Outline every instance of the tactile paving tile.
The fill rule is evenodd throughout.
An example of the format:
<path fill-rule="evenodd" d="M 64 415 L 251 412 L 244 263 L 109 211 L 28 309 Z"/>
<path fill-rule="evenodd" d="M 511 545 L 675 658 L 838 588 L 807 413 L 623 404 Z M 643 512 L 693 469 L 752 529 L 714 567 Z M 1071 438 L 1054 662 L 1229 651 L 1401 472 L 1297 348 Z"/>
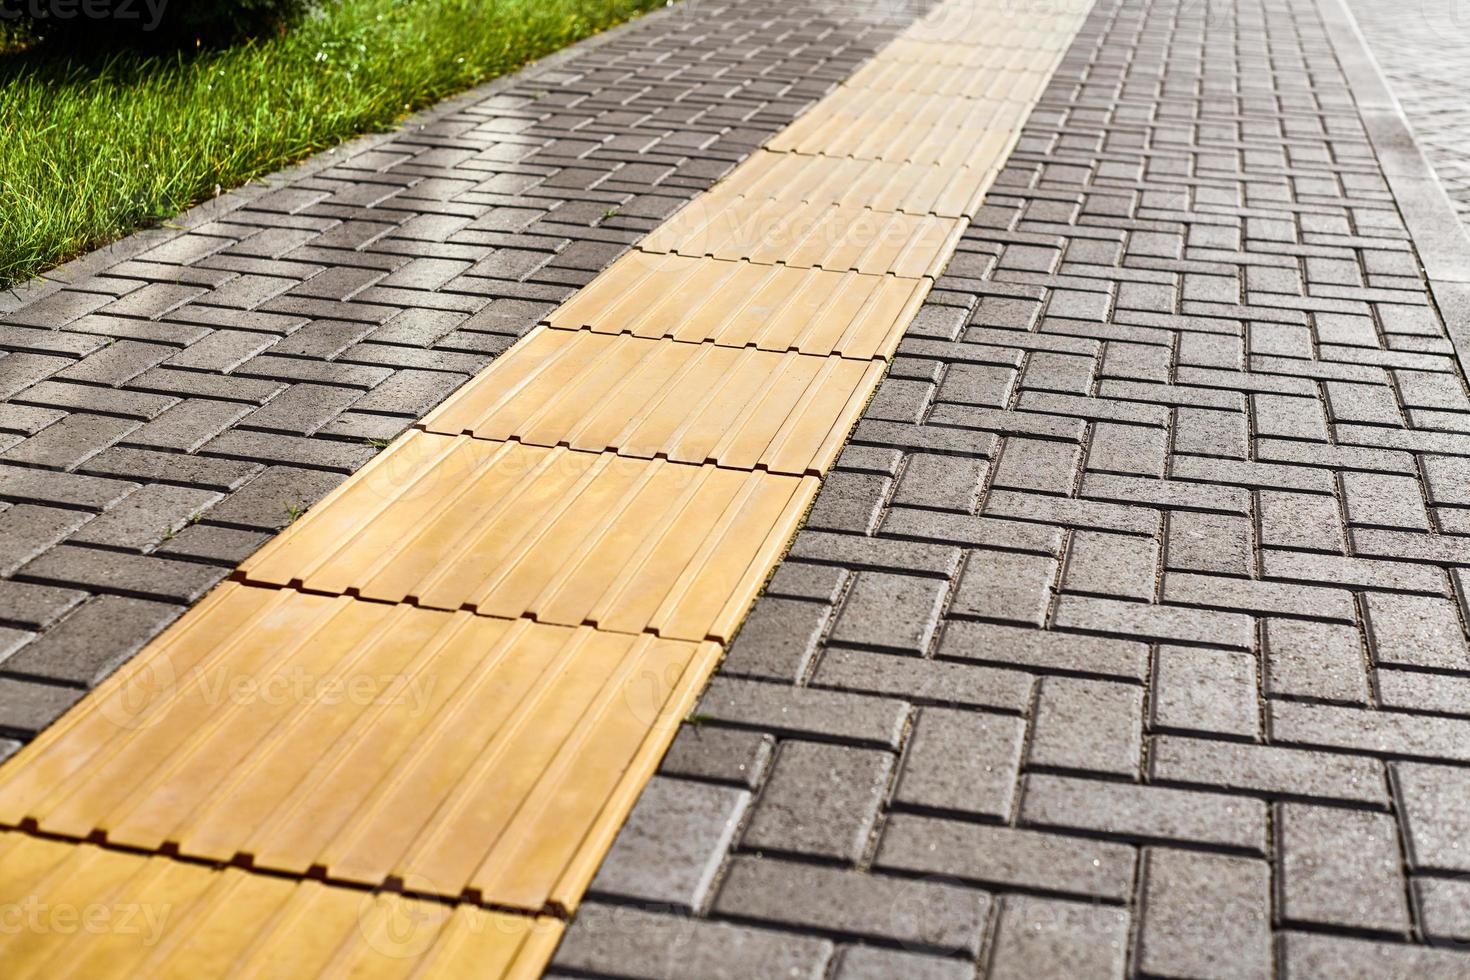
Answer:
<path fill-rule="evenodd" d="M 350 593 L 369 599 L 556 623 L 693 640 L 728 640 L 799 521 L 818 484 L 816 479 L 528 446 L 414 431 L 405 436 L 240 567 L 246 580 L 337 595 Z"/>
<path fill-rule="evenodd" d="M 538 976 L 560 939 L 564 924 L 554 918 L 522 916 L 420 899 L 202 865 L 38 838 L 14 832 L 0 832 L 0 894 L 10 915 L 0 933 L 0 970 L 8 980 L 48 980 L 59 977 L 112 978 L 165 977 L 305 977 L 404 978 L 412 976 L 467 976 L 524 980 Z"/>
<path fill-rule="evenodd" d="M 972 217 L 998 170 L 995 166 L 958 167 L 830 157 L 760 150 L 708 193 L 708 208 L 717 208 L 736 197 L 782 201 L 791 204 L 822 204 L 943 217 Z"/>
<path fill-rule="evenodd" d="M 586 329 L 598 332 L 695 343 L 709 341 L 720 345 L 819 355 L 834 354 L 864 360 L 890 356 L 929 290 L 932 281 L 747 263 L 631 252 L 550 315 L 547 324 L 556 329 Z"/>
<path fill-rule="evenodd" d="M 840 104 L 827 109 L 825 101 L 767 142 L 766 147 L 772 151 L 955 167 L 983 167 L 1002 161 L 1017 136 L 1027 108 L 1016 104 L 986 99 L 926 96 L 947 101 L 948 107 L 943 113 L 931 112 L 921 117 L 905 113 L 904 107 L 891 105 L 901 98 L 912 103 L 914 95 L 886 97 L 855 88 Z"/>
<path fill-rule="evenodd" d="M 819 475 L 831 464 L 883 371 L 882 362 L 776 352 L 540 328 L 425 418 L 420 427 L 430 432 L 596 452 L 613 451 L 625 456 L 801 475 Z"/>
<path fill-rule="evenodd" d="M 24 763 L 0 771 L 0 813 L 9 826 L 30 819 L 44 832 L 79 838 L 100 832 L 110 844 L 154 850 L 172 844 L 181 855 L 225 862 L 246 857 L 257 868 L 300 875 L 316 868 L 329 880 L 377 887 L 395 877 L 411 892 L 539 912 L 574 908 L 600 858 L 720 653 L 717 645 L 506 620 L 228 584 L 24 752 Z"/>
<path fill-rule="evenodd" d="M 1021 72 L 1050 72 L 1056 59 L 1056 52 L 1048 50 L 1017 48 L 1002 48 L 986 45 L 950 43 L 899 38 L 881 51 L 869 62 L 869 66 L 896 62 L 938 66 L 953 74 L 956 67 Z M 851 78 L 845 85 L 853 84 Z"/>
<path fill-rule="evenodd" d="M 1028 103 L 1038 96 L 1049 79 L 1049 72 L 1042 70 L 1021 70 L 1005 67 L 956 71 L 953 65 L 940 64 L 933 61 L 874 60 L 855 73 L 844 85 L 848 88 L 882 92 L 922 93 Z M 1028 54 L 1023 60 L 1038 60 Z M 1048 54 L 1044 60 L 1051 60 Z"/>
<path fill-rule="evenodd" d="M 1052 0 L 1046 3 L 998 4 L 992 0 L 971 0 L 962 3 L 948 2 L 940 5 L 906 28 L 899 42 L 943 45 L 962 44 L 1001 49 L 1044 50 L 1059 53 L 1065 49 L 1090 6 L 1090 0 Z"/>
<path fill-rule="evenodd" d="M 691 202 L 639 244 L 644 253 L 675 253 L 689 257 L 702 257 L 809 268 L 877 274 L 889 273 L 908 278 L 939 275 L 963 230 L 964 220 L 887 212 L 825 204 L 793 204 L 737 198 L 721 200 L 706 196 Z"/>

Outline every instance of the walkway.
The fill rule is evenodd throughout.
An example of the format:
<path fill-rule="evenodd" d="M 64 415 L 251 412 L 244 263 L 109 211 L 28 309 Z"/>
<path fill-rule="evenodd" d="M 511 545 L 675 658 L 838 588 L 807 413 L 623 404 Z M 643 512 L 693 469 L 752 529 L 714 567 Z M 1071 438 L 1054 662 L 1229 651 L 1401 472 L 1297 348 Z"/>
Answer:
<path fill-rule="evenodd" d="M 12 459 L 3 522 L 59 511 L 78 523 L 3 584 L 74 610 L 48 633 L 39 613 L 5 662 L 16 735 L 37 730 L 269 536 L 269 525 L 205 562 L 158 555 L 195 530 L 239 533 L 227 510 L 240 499 L 275 517 L 269 473 L 312 474 L 323 494 L 373 454 L 355 440 L 395 435 L 501 350 L 511 351 L 273 542 L 95 695 L 0 771 L 1 902 L 34 895 L 42 908 L 168 909 L 172 928 L 26 929 L 0 940 L 18 974 L 235 967 L 536 974 L 623 977 L 1470 976 L 1466 835 L 1470 830 L 1470 657 L 1461 609 L 1470 554 L 1470 403 L 1455 345 L 1470 324 L 1470 247 L 1338 0 L 1098 1 L 1080 26 L 1066 5 L 1019 9 L 952 0 L 885 48 L 910 17 L 855 18 L 850 4 L 677 7 L 540 71 L 542 85 L 575 74 L 589 93 L 530 98 L 524 78 L 448 109 L 422 130 L 362 147 L 345 181 L 340 161 L 167 240 L 24 305 L 1 329 L 35 370 L 93 329 L 139 331 L 98 350 L 76 350 L 5 409 L 39 422 L 53 392 L 87 395 L 19 446 L 61 447 L 109 422 L 124 433 L 76 462 Z M 418 402 L 339 406 L 308 434 L 258 420 L 289 393 L 350 385 L 293 375 L 199 441 L 177 443 L 141 489 L 99 459 L 160 460 L 136 435 L 192 403 L 230 403 L 264 378 L 235 366 L 120 362 L 205 309 L 235 321 L 199 339 L 204 354 L 297 317 L 288 337 L 336 336 L 330 352 L 255 350 L 234 363 L 354 373 L 395 357 L 370 392 L 416 390 Z M 229 463 L 251 472 L 196 522 L 138 545 L 85 539 L 86 527 L 122 525 L 129 496 L 188 490 L 176 474 Z M 655 102 L 672 160 L 650 163 L 618 84 Z M 91 672 L 55 676 L 23 665 L 73 624 L 70 645 Z M 218 299 L 300 263 L 301 279 L 240 311 Z M 824 473 L 813 507 L 742 627 L 739 619 Z M 219 232 L 253 213 L 262 249 L 243 253 Z M 682 100 L 650 81 L 681 56 L 689 77 Z M 142 609 L 132 639 L 98 639 L 120 609 Z M 676 205 L 747 156 L 732 178 L 666 222 Z M 271 468 L 239 445 L 295 447 Z M 791 126 L 797 103 L 858 72 Z M 160 396 L 158 375 L 216 387 Z M 132 279 L 165 257 L 178 284 Z M 1045 87 L 1013 152 L 1006 134 Z M 732 636 L 725 662 L 691 711 L 705 675 Z M 840 437 L 893 356 L 846 445 Z M 158 397 L 146 422 L 118 408 Z M 397 318 L 438 328 L 396 334 Z"/>

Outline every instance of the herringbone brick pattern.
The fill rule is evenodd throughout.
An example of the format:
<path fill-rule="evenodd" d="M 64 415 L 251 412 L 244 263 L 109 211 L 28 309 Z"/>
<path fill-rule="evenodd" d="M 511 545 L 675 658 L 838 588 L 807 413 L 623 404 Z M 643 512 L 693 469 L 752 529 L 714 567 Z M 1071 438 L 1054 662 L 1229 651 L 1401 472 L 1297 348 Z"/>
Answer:
<path fill-rule="evenodd" d="M 132 654 L 258 547 L 511 344 L 677 208 L 721 176 L 901 30 L 925 5 L 816 0 L 697 0 L 451 105 L 398 135 L 349 146 L 270 188 L 249 188 L 184 219 L 188 231 L 153 231 L 123 242 L 111 264 L 0 316 L 0 758 L 41 728 Z"/>
<path fill-rule="evenodd" d="M 880 977 L 1067 976 L 1470 976 L 1470 885 L 1470 651 L 1463 622 L 1470 546 L 1470 398 L 1409 239 L 1313 0 L 1240 0 L 1230 3 L 1101 1 L 1068 55 L 1012 158 L 916 322 L 799 535 L 612 851 L 557 957 L 564 975 Z"/>

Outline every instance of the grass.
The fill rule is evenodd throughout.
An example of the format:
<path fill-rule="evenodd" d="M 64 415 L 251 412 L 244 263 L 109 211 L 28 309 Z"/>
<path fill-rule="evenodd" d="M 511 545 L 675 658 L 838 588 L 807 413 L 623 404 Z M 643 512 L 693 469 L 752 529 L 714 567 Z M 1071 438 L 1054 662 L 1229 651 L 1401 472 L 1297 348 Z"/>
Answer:
<path fill-rule="evenodd" d="M 151 56 L 128 52 L 84 59 L 50 52 L 0 33 L 0 286 L 14 284 L 75 256 L 349 137 L 390 126 L 411 111 L 506 72 L 666 1 L 642 0 L 332 0 L 284 35 L 220 50 Z"/>

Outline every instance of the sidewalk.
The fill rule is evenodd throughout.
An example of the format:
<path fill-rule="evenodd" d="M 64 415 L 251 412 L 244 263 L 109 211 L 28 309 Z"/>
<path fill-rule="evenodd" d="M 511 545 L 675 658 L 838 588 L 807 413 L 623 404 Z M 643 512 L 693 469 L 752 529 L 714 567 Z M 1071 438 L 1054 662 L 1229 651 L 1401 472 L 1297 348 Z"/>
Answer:
<path fill-rule="evenodd" d="M 0 848 L 11 876 L 88 899 L 140 881 L 177 897 L 195 947 L 115 948 L 153 965 L 196 954 L 239 966 L 274 949 L 365 969 L 532 973 L 584 977 L 1470 977 L 1470 647 L 1464 623 L 1470 548 L 1470 400 L 1460 356 L 1470 332 L 1470 244 L 1401 117 L 1362 43 L 1343 0 L 1096 0 L 977 211 L 955 187 L 984 188 L 995 147 L 974 115 L 1050 70 L 1046 16 L 1068 37 L 1067 8 L 1003 9 L 1019 28 L 897 40 L 899 54 L 870 63 L 920 12 L 819 1 L 700 3 L 647 19 L 302 173 L 186 219 L 190 230 L 130 240 L 0 322 L 0 377 L 17 379 L 1 422 L 0 531 L 12 644 L 0 673 L 0 728 L 29 738 L 270 539 L 221 590 L 135 662 L 236 671 L 293 660 L 445 682 L 412 695 L 416 713 L 316 711 L 307 698 L 218 711 L 170 692 L 171 715 L 120 719 L 115 681 L 0 771 Z M 673 351 L 657 412 L 576 413 L 599 384 L 626 403 L 638 345 Z M 780 270 L 839 298 L 842 317 L 762 281 L 707 274 L 712 267 Z M 820 475 L 816 501 L 743 625 L 742 609 Z M 782 381 L 734 407 L 699 389 L 703 377 L 742 391 L 747 369 Z M 891 329 L 912 320 L 846 445 L 839 432 L 892 348 Z M 679 716 L 685 719 L 604 860 L 611 834 Z M 747 157 L 754 164 L 680 215 L 676 209 Z M 918 125 L 978 136 L 966 155 Z M 892 179 L 894 164 L 935 168 L 934 182 Z M 723 663 L 691 712 L 698 681 L 732 634 Z M 351 481 L 377 444 L 418 426 Z M 597 810 L 594 828 L 560 822 L 580 805 Z M 331 499 L 274 539 L 304 506 L 341 485 Z M 862 66 L 862 80 L 797 113 Z M 910 108 L 940 90 L 946 108 Z"/>

